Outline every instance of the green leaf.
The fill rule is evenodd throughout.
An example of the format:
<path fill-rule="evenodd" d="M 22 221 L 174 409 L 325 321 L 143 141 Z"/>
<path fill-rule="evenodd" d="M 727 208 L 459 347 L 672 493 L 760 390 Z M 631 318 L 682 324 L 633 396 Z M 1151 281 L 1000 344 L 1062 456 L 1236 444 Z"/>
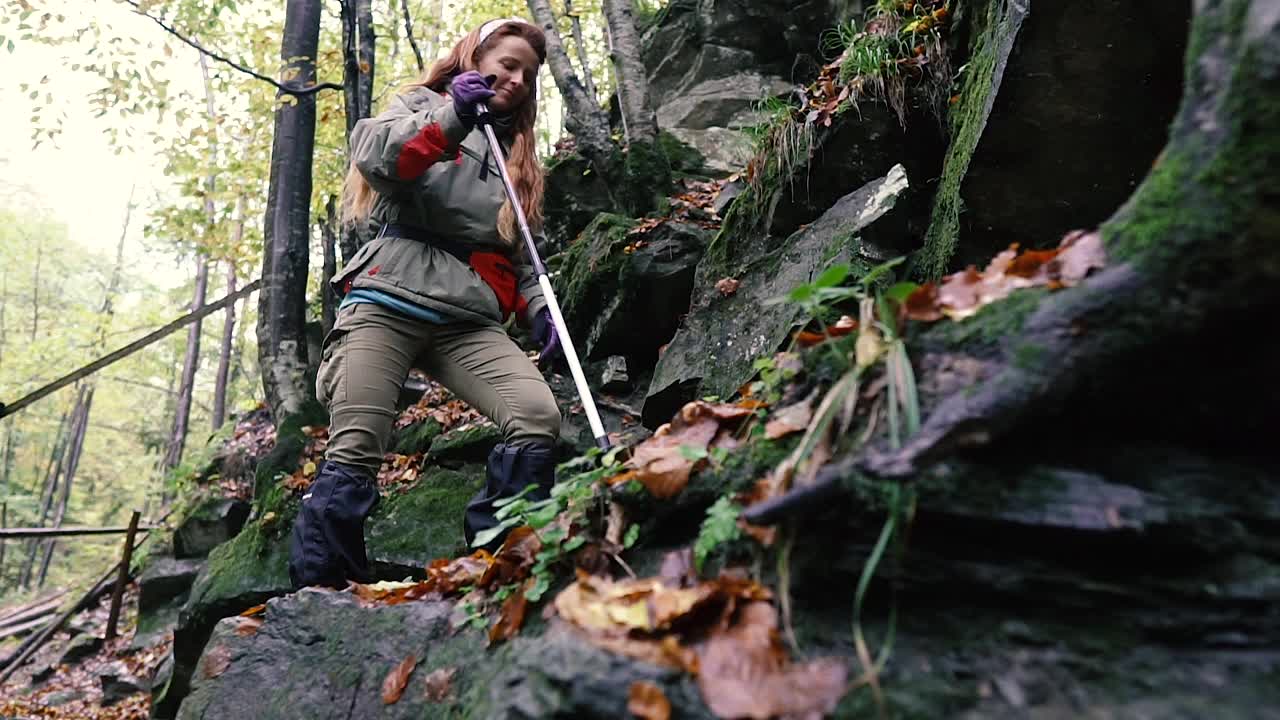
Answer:
<path fill-rule="evenodd" d="M 904 262 L 906 258 L 902 256 L 886 262 L 874 267 L 865 274 L 860 280 L 860 284 L 866 287 L 871 285 L 885 275 L 896 266 Z"/>
<path fill-rule="evenodd" d="M 623 539 L 623 546 L 628 549 L 632 547 L 639 538 L 640 530 L 639 525 L 633 524 L 628 529 Z"/>
<path fill-rule="evenodd" d="M 494 527 L 483 531 L 476 535 L 472 542 L 471 546 L 477 548 L 482 547 L 490 543 L 515 524 L 515 519 L 509 519 Z"/>
<path fill-rule="evenodd" d="M 722 496 L 708 510 L 694 546 L 695 567 L 700 570 L 706 558 L 721 545 L 741 537 L 737 522 L 741 509 L 729 496 Z"/>
<path fill-rule="evenodd" d="M 579 548 L 586 542 L 586 538 L 582 535 L 577 535 L 571 538 L 561 546 L 562 553 L 568 553 Z"/>
<path fill-rule="evenodd" d="M 698 461 L 704 459 L 708 456 L 708 451 L 704 448 L 700 448 L 695 446 L 681 445 L 679 451 L 683 458 L 690 461 Z"/>
<path fill-rule="evenodd" d="M 904 303 L 908 297 L 921 287 L 916 283 L 907 281 L 895 284 L 884 291 L 884 296 L 889 299 L 899 303 Z"/>
<path fill-rule="evenodd" d="M 533 585 L 525 592 L 525 598 L 531 602 L 538 602 L 550 587 L 550 578 L 549 574 L 539 574 L 535 576 Z"/>
<path fill-rule="evenodd" d="M 851 266 L 847 263 L 843 263 L 834 265 L 826 270 L 815 279 L 812 284 L 818 288 L 829 288 L 837 286 L 844 282 L 851 272 Z"/>

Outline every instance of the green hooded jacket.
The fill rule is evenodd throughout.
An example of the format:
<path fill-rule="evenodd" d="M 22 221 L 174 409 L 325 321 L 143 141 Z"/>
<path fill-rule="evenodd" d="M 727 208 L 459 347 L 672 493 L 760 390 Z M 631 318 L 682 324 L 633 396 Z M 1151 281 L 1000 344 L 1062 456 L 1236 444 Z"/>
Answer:
<path fill-rule="evenodd" d="M 516 270 L 516 288 L 527 304 L 522 321 L 527 324 L 546 305 L 531 265 L 527 264 L 521 239 L 515 249 L 499 236 L 496 217 L 506 197 L 495 159 L 491 157 L 483 129 L 465 124 L 447 97 L 422 86 L 393 99 L 390 107 L 376 117 L 358 120 L 350 135 L 352 161 L 378 195 L 368 220 L 376 230 L 385 223 L 411 226 L 462 249 L 507 254 Z M 501 324 L 504 318 L 495 292 L 468 263 L 448 251 L 421 240 L 381 235 L 362 247 L 332 282 L 339 295 L 358 288 L 381 291 L 454 318 L 484 324 Z"/>

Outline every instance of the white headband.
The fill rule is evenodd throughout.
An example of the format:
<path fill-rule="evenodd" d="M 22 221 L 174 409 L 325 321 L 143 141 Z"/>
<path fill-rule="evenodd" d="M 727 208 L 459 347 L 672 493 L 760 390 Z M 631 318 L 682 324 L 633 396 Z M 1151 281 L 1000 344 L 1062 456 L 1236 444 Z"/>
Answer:
<path fill-rule="evenodd" d="M 501 18 L 486 22 L 480 29 L 478 42 L 481 44 L 494 32 L 500 27 L 508 23 L 515 23 L 532 24 L 520 18 Z"/>

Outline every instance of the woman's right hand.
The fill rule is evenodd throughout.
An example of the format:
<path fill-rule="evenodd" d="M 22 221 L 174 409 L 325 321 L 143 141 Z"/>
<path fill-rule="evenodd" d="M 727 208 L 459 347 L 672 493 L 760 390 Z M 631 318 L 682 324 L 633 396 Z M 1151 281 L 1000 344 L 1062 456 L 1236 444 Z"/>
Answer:
<path fill-rule="evenodd" d="M 453 99 L 457 111 L 460 117 L 471 119 L 475 118 L 477 113 L 476 105 L 492 98 L 495 94 L 484 77 L 478 72 L 473 70 L 464 72 L 454 77 L 448 91 Z"/>

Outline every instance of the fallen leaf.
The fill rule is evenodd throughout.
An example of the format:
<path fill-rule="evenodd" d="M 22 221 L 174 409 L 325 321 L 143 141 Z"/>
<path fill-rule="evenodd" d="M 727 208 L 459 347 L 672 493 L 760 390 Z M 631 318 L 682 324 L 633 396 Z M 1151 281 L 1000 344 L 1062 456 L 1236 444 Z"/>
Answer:
<path fill-rule="evenodd" d="M 904 309 L 907 318 L 918 321 L 931 322 L 941 319 L 943 316 L 938 307 L 938 288 L 934 283 L 930 282 L 920 286 L 907 297 L 904 303 Z"/>
<path fill-rule="evenodd" d="M 220 644 L 205 653 L 202 658 L 201 663 L 201 670 L 204 677 L 210 679 L 217 677 L 224 673 L 229 667 L 231 660 L 229 647 Z"/>
<path fill-rule="evenodd" d="M 709 708 L 720 718 L 747 718 L 765 720 L 776 716 L 791 717 L 821 717 L 831 713 L 846 690 L 847 669 L 844 662 L 834 658 L 820 659 L 800 664 L 791 663 L 777 631 L 777 613 L 768 602 L 750 602 L 739 607 L 731 624 L 721 632 L 714 633 L 698 650 L 698 685 Z"/>
<path fill-rule="evenodd" d="M 516 635 L 523 624 L 528 605 L 528 601 L 525 594 L 526 587 L 522 586 L 510 594 L 503 603 L 498 616 L 488 633 L 488 643 L 492 645 L 502 642 Z"/>
<path fill-rule="evenodd" d="M 493 588 L 522 580 L 527 576 L 534 563 L 542 544 L 533 528 L 526 526 L 520 526 L 509 532 L 502 545 L 494 556 L 492 561 L 477 582 L 480 587 Z"/>
<path fill-rule="evenodd" d="M 781 409 L 772 414 L 765 427 L 765 437 L 770 440 L 775 440 L 806 429 L 811 421 L 813 412 L 812 404 L 816 395 L 816 391 L 802 401 Z"/>
<path fill-rule="evenodd" d="M 238 614 L 242 617 L 252 617 L 264 613 L 266 608 L 266 603 L 253 606 Z"/>
<path fill-rule="evenodd" d="M 263 622 L 260 618 L 244 617 L 239 620 L 234 632 L 239 636 L 244 637 L 251 636 L 257 633 Z"/>
<path fill-rule="evenodd" d="M 452 693 L 452 682 L 456 672 L 455 667 L 438 668 L 425 677 L 425 691 L 424 695 L 427 702 L 432 703 L 440 703 L 448 699 Z"/>
<path fill-rule="evenodd" d="M 671 704 L 659 686 L 647 681 L 634 681 L 629 688 L 628 712 L 640 720 L 669 720 L 671 716 Z"/>
<path fill-rule="evenodd" d="M 739 280 L 727 277 L 715 282 L 715 289 L 723 296 L 730 296 L 736 293 L 741 283 Z"/>
<path fill-rule="evenodd" d="M 400 699 L 412 673 L 418 661 L 416 657 L 411 654 L 389 672 L 382 685 L 382 699 L 385 705 L 395 704 Z"/>

